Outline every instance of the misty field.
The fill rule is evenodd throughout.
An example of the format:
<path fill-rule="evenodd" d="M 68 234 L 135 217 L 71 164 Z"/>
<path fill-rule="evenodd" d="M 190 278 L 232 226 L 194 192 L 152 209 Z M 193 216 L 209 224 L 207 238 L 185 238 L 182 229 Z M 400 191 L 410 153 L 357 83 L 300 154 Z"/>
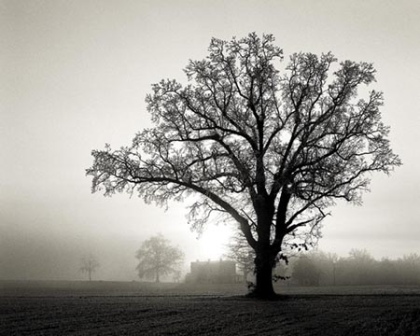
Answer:
<path fill-rule="evenodd" d="M 191 286 L 183 284 L 163 284 L 100 282 L 5 282 L 0 282 L 0 335 L 420 335 L 420 288 L 410 287 L 278 287 L 276 291 L 284 293 L 283 299 L 276 301 L 258 301 L 244 297 L 246 290 L 242 284 L 229 285 Z"/>

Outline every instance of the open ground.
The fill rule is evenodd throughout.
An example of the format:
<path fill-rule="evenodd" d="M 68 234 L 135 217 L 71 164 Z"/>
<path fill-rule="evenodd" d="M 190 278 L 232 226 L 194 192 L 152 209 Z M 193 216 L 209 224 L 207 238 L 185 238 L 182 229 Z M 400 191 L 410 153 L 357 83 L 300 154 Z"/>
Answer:
<path fill-rule="evenodd" d="M 100 282 L 5 282 L 0 282 L 0 335 L 280 335 L 420 335 L 420 287 L 291 287 L 279 286 L 276 291 L 285 295 L 278 301 L 261 301 L 245 298 L 246 290 L 243 284 L 227 285 L 195 286 L 183 284 L 163 284 Z"/>

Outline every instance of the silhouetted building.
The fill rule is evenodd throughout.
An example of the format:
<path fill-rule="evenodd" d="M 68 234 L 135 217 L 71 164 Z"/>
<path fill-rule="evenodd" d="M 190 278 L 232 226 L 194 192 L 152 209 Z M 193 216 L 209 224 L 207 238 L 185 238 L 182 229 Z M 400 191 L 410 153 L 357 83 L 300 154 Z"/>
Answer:
<path fill-rule="evenodd" d="M 238 276 L 236 273 L 236 262 L 227 260 L 212 261 L 201 261 L 191 262 L 191 272 L 187 276 L 187 282 L 213 283 L 233 283 L 238 281 Z"/>

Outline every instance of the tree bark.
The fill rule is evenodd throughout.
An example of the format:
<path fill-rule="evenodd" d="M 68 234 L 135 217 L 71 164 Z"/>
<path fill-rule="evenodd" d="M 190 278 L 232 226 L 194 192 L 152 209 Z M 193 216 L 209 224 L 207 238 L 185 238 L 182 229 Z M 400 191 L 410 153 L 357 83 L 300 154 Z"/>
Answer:
<path fill-rule="evenodd" d="M 256 256 L 255 261 L 256 269 L 255 267 L 256 277 L 256 284 L 251 296 L 264 299 L 271 299 L 277 297 L 273 287 L 273 273 L 274 259 L 269 253 L 265 252 L 266 253 L 257 253 L 257 258 Z"/>

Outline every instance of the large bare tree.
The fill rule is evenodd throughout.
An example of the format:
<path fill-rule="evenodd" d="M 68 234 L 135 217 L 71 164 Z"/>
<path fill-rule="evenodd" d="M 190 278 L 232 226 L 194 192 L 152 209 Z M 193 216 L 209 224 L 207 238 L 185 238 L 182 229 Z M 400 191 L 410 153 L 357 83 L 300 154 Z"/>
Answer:
<path fill-rule="evenodd" d="M 255 250 L 256 278 L 255 295 L 259 297 L 273 297 L 272 271 L 286 237 L 303 233 L 316 234 L 327 209 L 339 199 L 357 203 L 361 201 L 361 193 L 367 189 L 372 171 L 388 173 L 401 162 L 390 148 L 387 127 L 382 123 L 379 109 L 383 102 L 383 94 L 377 91 L 367 91 L 364 87 L 375 80 L 375 70 L 370 63 L 346 61 L 338 63 L 331 53 L 324 54 L 298 53 L 292 55 L 287 65 L 283 66 L 283 51 L 276 46 L 272 35 L 258 36 L 253 32 L 245 38 L 226 41 L 213 38 L 210 44 L 208 57 L 200 61 L 190 61 L 185 71 L 190 83 L 187 87 L 174 80 L 163 80 L 153 86 L 153 92 L 147 96 L 146 101 L 155 127 L 143 130 L 135 136 L 131 146 L 113 150 L 108 146 L 103 150 L 93 150 L 94 163 L 86 172 L 93 177 L 93 192 L 103 189 L 106 195 L 126 191 L 141 195 L 146 202 L 166 203 L 170 199 L 181 200 L 188 196 L 195 198 L 189 213 L 190 220 L 197 226 L 204 224 L 213 212 L 224 214 L 238 224 L 248 243 Z M 358 98 L 358 87 L 363 89 L 363 99 Z"/>

